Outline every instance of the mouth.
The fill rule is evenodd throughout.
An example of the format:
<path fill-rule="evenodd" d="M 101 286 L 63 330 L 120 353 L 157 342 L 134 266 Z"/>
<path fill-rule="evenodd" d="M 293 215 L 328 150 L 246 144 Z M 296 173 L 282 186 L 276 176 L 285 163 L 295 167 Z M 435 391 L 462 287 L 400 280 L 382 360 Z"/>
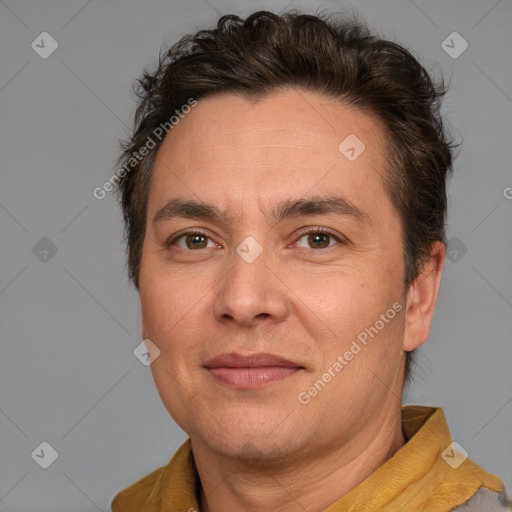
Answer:
<path fill-rule="evenodd" d="M 253 389 L 263 387 L 273 382 L 279 381 L 288 378 L 304 369 L 301 365 L 276 355 L 268 353 L 261 353 L 245 356 L 233 352 L 220 355 L 206 362 L 204 366 L 214 378 L 217 382 L 236 389 Z"/>

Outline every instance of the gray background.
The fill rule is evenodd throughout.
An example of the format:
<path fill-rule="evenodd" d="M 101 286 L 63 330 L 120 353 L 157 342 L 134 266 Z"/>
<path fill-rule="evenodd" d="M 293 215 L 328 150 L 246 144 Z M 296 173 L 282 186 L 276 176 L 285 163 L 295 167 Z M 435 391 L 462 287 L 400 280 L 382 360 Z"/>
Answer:
<path fill-rule="evenodd" d="M 170 44 L 183 35 L 209 26 L 223 13 L 245 14 L 261 9 L 279 11 L 289 5 L 314 13 L 321 6 L 334 11 L 354 5 L 377 32 L 410 48 L 429 70 L 440 69 L 452 87 L 442 108 L 453 135 L 464 140 L 449 189 L 450 209 L 448 228 L 451 261 L 447 263 L 431 339 L 419 352 L 414 381 L 406 393 L 405 403 L 443 406 L 453 435 L 475 461 L 503 479 L 508 489 L 512 489 L 512 271 L 511 262 L 512 177 L 511 168 L 512 75 L 511 0 L 437 1 L 285 2 L 201 0 L 178 1 L 40 1 L 6 0 L 0 3 L 0 133 L 1 156 L 0 219 L 2 229 L 0 289 L 1 356 L 0 361 L 0 510 L 5 512 L 109 510 L 113 494 L 166 462 L 186 438 L 161 404 L 149 370 L 132 353 L 141 340 L 138 296 L 125 277 L 121 214 L 111 194 L 101 201 L 94 198 L 91 191 L 111 176 L 118 151 L 117 139 L 126 135 L 135 108 L 130 86 L 145 65 L 155 64 L 162 41 Z M 58 459 L 45 471 L 30 456 L 43 440 L 58 451 Z M 449 56 L 440 44 L 455 30 L 470 44 L 459 58 Z M 58 49 L 44 60 L 30 45 L 45 30 L 58 42 Z M 460 40 L 449 44 L 460 50 Z"/>

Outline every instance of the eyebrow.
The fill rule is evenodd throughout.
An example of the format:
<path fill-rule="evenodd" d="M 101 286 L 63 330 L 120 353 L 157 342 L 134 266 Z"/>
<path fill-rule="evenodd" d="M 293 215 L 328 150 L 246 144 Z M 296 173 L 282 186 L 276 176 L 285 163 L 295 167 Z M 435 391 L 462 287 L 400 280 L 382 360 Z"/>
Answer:
<path fill-rule="evenodd" d="M 334 214 L 339 216 L 350 217 L 363 224 L 372 225 L 370 215 L 343 196 L 316 196 L 306 199 L 286 200 L 279 203 L 269 212 L 265 216 L 268 222 L 276 224 L 284 220 L 305 216 Z M 228 223 L 232 221 L 233 217 L 212 204 L 193 200 L 185 200 L 178 197 L 170 200 L 161 208 L 157 211 L 152 221 L 154 223 L 175 218 L 180 218 L 208 220 L 220 223 Z"/>

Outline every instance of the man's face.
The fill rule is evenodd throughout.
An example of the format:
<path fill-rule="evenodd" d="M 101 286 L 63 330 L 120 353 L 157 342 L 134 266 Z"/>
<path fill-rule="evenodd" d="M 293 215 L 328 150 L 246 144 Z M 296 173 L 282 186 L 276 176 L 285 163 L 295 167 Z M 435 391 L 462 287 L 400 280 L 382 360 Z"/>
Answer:
<path fill-rule="evenodd" d="M 357 439 L 362 442 L 380 428 L 378 417 L 400 410 L 404 359 L 404 267 L 400 220 L 383 187 L 386 142 L 383 125 L 374 117 L 318 94 L 285 89 L 254 104 L 230 93 L 204 99 L 169 133 L 159 150 L 151 183 L 140 276 L 143 334 L 159 348 L 160 354 L 151 366 L 158 391 L 170 414 L 195 442 L 226 456 L 273 458 L 296 455 L 312 456 Z M 209 361 L 222 354 L 245 356 L 268 353 L 290 361 L 291 367 L 255 368 L 233 368 L 229 357 L 215 370 Z M 172 200 L 210 204 L 222 217 L 213 219 L 206 208 L 163 208 Z M 331 209 L 303 203 L 337 197 L 340 202 L 330 201 Z M 339 150 L 338 146 L 352 133 L 366 146 L 363 153 L 351 137 Z M 278 364 L 270 360 L 255 364 L 271 366 Z"/>

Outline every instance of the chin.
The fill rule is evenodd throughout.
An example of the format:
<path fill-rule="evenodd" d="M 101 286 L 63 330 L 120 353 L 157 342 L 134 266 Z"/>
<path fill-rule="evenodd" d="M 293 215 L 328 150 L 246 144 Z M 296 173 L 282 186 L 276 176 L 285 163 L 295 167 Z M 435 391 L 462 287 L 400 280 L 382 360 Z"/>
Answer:
<path fill-rule="evenodd" d="M 223 440 L 215 439 L 210 439 L 211 449 L 219 454 L 239 461 L 249 465 L 256 465 L 261 464 L 266 466 L 271 465 L 278 465 L 289 461 L 288 456 L 295 450 L 283 439 L 278 439 L 271 442 L 267 439 L 246 437 L 243 436 L 236 439 L 227 439 Z"/>
<path fill-rule="evenodd" d="M 237 458 L 250 464 L 255 464 L 259 462 L 278 464 L 292 453 L 301 449 L 303 440 L 297 434 L 301 431 L 301 427 L 292 421 L 288 422 L 294 415 L 290 415 L 286 420 L 286 414 L 282 415 L 269 417 L 268 412 L 264 419 L 260 414 L 257 418 L 244 412 L 244 417 L 234 417 L 231 413 L 229 421 L 218 419 L 219 423 L 211 419 L 209 429 L 196 433 L 212 451 L 230 458 Z"/>

